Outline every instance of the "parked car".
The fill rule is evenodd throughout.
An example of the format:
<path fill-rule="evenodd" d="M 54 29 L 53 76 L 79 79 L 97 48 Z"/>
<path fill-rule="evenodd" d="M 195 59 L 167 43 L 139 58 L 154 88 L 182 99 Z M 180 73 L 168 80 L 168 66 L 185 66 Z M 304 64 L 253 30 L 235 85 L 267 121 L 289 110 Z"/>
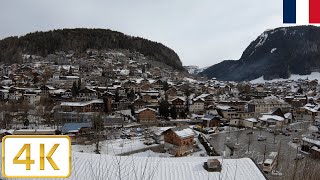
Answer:
<path fill-rule="evenodd" d="M 145 139 L 147 140 L 143 143 L 146 145 L 151 145 L 155 143 L 155 140 L 151 138 L 147 138 L 149 139 Z"/>
<path fill-rule="evenodd" d="M 122 134 L 120 136 L 121 139 L 126 139 L 126 135 Z"/>
<path fill-rule="evenodd" d="M 282 134 L 281 131 L 277 130 L 275 130 L 274 129 L 273 134 L 276 135 Z"/>
<path fill-rule="evenodd" d="M 299 138 L 293 138 L 292 142 L 295 143 L 299 143 L 300 142 Z"/>
<path fill-rule="evenodd" d="M 267 140 L 267 137 L 265 136 L 259 135 L 257 139 L 259 140 L 257 141 L 263 141 Z"/>
<path fill-rule="evenodd" d="M 266 131 L 272 133 L 274 131 L 272 129 L 268 128 L 267 127 Z"/>
<path fill-rule="evenodd" d="M 292 129 L 288 127 L 285 129 L 290 132 L 292 132 Z"/>
<path fill-rule="evenodd" d="M 281 134 L 286 136 L 290 136 L 291 134 L 289 131 L 285 130 L 281 132 Z"/>
<path fill-rule="evenodd" d="M 301 129 L 295 129 L 294 131 L 296 132 L 301 131 L 303 130 Z"/>
<path fill-rule="evenodd" d="M 297 154 L 295 158 L 293 159 L 295 160 L 299 160 L 304 159 L 304 156 L 301 154 Z"/>
<path fill-rule="evenodd" d="M 246 134 L 248 135 L 253 134 L 253 131 L 251 131 Z"/>
<path fill-rule="evenodd" d="M 231 137 L 226 137 L 226 142 L 230 142 L 231 141 Z"/>

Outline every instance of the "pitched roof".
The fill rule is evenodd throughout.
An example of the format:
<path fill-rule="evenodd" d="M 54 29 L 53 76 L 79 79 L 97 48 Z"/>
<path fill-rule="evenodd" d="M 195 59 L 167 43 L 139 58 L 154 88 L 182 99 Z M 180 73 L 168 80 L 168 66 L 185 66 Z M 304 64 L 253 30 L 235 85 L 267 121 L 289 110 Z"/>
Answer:
<path fill-rule="evenodd" d="M 61 106 L 75 106 L 80 107 L 88 105 L 94 103 L 103 103 L 103 100 L 101 99 L 96 99 L 94 100 L 82 102 L 61 102 Z"/>
<path fill-rule="evenodd" d="M 191 128 L 187 127 L 175 127 L 177 128 L 173 128 L 169 129 L 172 130 L 175 134 L 181 138 L 185 138 L 190 137 L 195 135 L 195 134 Z"/>
<path fill-rule="evenodd" d="M 150 108 L 144 108 L 137 110 L 136 113 L 139 113 L 146 110 L 150 110 L 156 112 L 158 112 L 154 109 Z"/>

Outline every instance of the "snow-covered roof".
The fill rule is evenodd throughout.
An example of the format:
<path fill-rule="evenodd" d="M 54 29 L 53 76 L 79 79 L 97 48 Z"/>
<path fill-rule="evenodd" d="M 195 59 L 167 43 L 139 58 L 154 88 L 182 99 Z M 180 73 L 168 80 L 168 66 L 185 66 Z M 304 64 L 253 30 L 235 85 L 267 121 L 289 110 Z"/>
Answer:
<path fill-rule="evenodd" d="M 306 104 L 303 108 L 309 111 L 314 112 L 318 112 L 320 108 L 320 106 L 318 105 Z"/>
<path fill-rule="evenodd" d="M 206 120 L 209 121 L 214 119 L 218 116 L 209 115 L 211 114 L 207 114 L 203 116 L 205 117 L 202 118 L 202 120 Z"/>
<path fill-rule="evenodd" d="M 203 102 L 205 102 L 204 98 L 197 98 L 193 99 L 193 102 L 195 102 L 199 100 Z"/>
<path fill-rule="evenodd" d="M 79 79 L 79 76 L 62 76 L 65 77 L 67 79 Z"/>
<path fill-rule="evenodd" d="M 136 113 L 139 113 L 146 110 L 150 110 L 156 112 L 158 112 L 154 109 L 150 108 L 144 108 L 137 110 Z"/>
<path fill-rule="evenodd" d="M 211 157 L 184 157 L 176 158 L 154 157 L 115 156 L 84 153 L 74 152 L 72 156 L 72 172 L 68 180 L 77 180 L 102 179 L 116 179 L 129 180 L 133 179 L 172 180 L 176 180 L 180 179 L 185 180 L 195 180 L 208 179 L 213 180 L 226 179 L 249 180 L 247 179 L 261 180 L 265 180 L 265 177 L 251 159 L 247 158 L 235 159 L 218 159 L 222 165 L 222 172 L 209 172 L 204 169 L 203 164 Z M 36 180 L 38 178 L 32 178 Z"/>
<path fill-rule="evenodd" d="M 53 86 L 49 85 L 44 85 L 50 90 L 54 90 L 55 88 Z"/>
<path fill-rule="evenodd" d="M 160 135 L 165 131 L 173 127 L 158 127 L 154 130 L 153 134 L 154 132 L 154 134 L 159 136 Z"/>
<path fill-rule="evenodd" d="M 197 97 L 196 98 L 196 99 L 201 98 L 205 98 L 210 95 L 212 94 L 202 94 Z"/>
<path fill-rule="evenodd" d="M 153 79 L 148 79 L 140 78 L 136 78 L 138 79 L 133 79 L 135 82 L 140 84 L 143 80 L 147 80 L 149 83 L 153 83 L 156 81 Z"/>
<path fill-rule="evenodd" d="M 172 129 L 180 138 L 184 138 L 188 137 L 196 135 L 195 134 L 192 129 L 188 128 L 174 128 Z"/>
<path fill-rule="evenodd" d="M 306 137 L 305 137 L 301 140 L 308 142 L 312 144 L 314 144 L 320 147 L 320 141 L 318 140 L 311 139 Z"/>
<path fill-rule="evenodd" d="M 129 75 L 130 71 L 126 69 L 122 69 L 124 70 L 120 70 L 120 74 L 123 75 Z"/>
<path fill-rule="evenodd" d="M 223 110 L 227 110 L 231 108 L 230 106 L 224 105 L 217 105 L 216 108 Z"/>
<path fill-rule="evenodd" d="M 93 100 L 84 102 L 61 102 L 61 106 L 76 106 L 80 107 L 88 105 L 94 103 L 103 103 L 103 100 L 101 99 L 97 99 Z"/>
<path fill-rule="evenodd" d="M 314 146 L 310 149 L 314 149 L 312 150 L 320 152 L 320 148 L 319 148 L 315 146 Z"/>
<path fill-rule="evenodd" d="M 176 96 L 178 97 L 173 98 L 175 99 L 170 100 L 171 102 L 176 100 L 179 99 L 183 101 L 186 101 L 186 97 Z"/>
<path fill-rule="evenodd" d="M 60 94 L 65 92 L 67 90 L 63 89 L 57 89 L 52 91 L 54 92 L 52 93 L 56 94 Z"/>
<path fill-rule="evenodd" d="M 290 118 L 291 114 L 292 113 L 285 113 L 284 116 L 286 119 Z"/>
<path fill-rule="evenodd" d="M 256 118 L 249 118 L 245 119 L 245 121 L 254 122 L 258 122 Z"/>
<path fill-rule="evenodd" d="M 7 129 L 1 129 L 0 132 L 0 134 L 6 133 L 13 134 L 14 130 L 14 129 L 5 130 Z"/>
<path fill-rule="evenodd" d="M 273 120 L 278 121 L 284 121 L 284 118 L 280 116 L 275 115 L 271 115 L 265 114 L 266 115 L 261 115 L 263 116 L 259 118 L 260 120 L 265 121 Z"/>

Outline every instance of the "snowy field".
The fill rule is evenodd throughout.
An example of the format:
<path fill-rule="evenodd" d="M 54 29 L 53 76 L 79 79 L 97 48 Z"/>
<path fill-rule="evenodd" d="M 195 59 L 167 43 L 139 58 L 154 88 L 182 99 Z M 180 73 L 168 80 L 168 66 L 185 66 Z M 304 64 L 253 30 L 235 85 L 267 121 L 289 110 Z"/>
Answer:
<path fill-rule="evenodd" d="M 99 143 L 100 151 L 101 154 L 116 155 L 123 154 L 121 153 L 126 153 L 150 147 L 156 146 L 159 144 L 145 145 L 142 139 L 136 138 L 132 138 L 134 139 L 126 139 L 106 140 Z M 72 145 L 72 151 L 76 152 L 93 153 L 95 152 L 96 147 L 95 143 L 91 145 Z"/>
<path fill-rule="evenodd" d="M 262 75 L 260 78 L 250 81 L 250 83 L 255 84 L 269 82 L 275 82 L 291 80 L 297 81 L 299 79 L 306 79 L 313 80 L 318 79 L 316 80 L 320 81 L 320 73 L 318 72 L 313 72 L 309 75 L 297 75 L 293 74 L 289 77 L 291 78 L 285 79 L 281 79 L 265 80 L 264 80 Z"/>

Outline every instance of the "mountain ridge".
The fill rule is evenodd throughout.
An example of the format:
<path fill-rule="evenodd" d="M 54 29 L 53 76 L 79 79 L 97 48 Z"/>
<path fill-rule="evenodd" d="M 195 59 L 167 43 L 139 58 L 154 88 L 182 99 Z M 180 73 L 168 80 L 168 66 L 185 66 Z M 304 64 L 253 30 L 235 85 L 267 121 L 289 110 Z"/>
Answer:
<path fill-rule="evenodd" d="M 263 76 L 265 80 L 269 80 L 279 78 L 287 79 L 292 74 L 297 74 L 304 75 L 320 71 L 320 28 L 315 26 L 295 26 L 291 27 L 282 27 L 265 31 L 253 41 L 249 45 L 244 51 L 240 59 L 238 60 L 231 60 L 223 61 L 208 68 L 199 75 L 205 75 L 210 78 L 216 77 L 218 80 L 237 81 L 249 81 Z"/>
<path fill-rule="evenodd" d="M 0 62 L 7 63 L 12 63 L 19 62 L 22 54 L 30 54 L 39 55 L 44 57 L 57 51 L 65 51 L 74 50 L 78 53 L 83 53 L 88 49 L 127 49 L 133 52 L 136 51 L 141 53 L 150 59 L 161 62 L 178 70 L 184 71 L 180 58 L 173 50 L 160 43 L 148 40 L 143 38 L 126 35 L 120 32 L 114 31 L 107 29 L 98 29 L 76 28 L 74 29 L 63 29 L 41 32 L 39 31 L 27 34 L 19 37 L 15 36 L 5 38 L 0 41 Z"/>

